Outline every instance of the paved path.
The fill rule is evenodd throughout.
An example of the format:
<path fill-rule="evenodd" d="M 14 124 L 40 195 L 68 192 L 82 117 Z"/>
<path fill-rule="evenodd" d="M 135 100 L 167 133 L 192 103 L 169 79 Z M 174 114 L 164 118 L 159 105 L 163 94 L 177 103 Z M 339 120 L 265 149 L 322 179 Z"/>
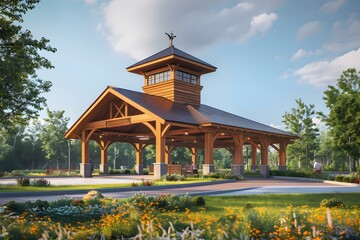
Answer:
<path fill-rule="evenodd" d="M 269 178 L 268 179 L 260 178 L 248 178 L 248 180 L 235 182 L 198 186 L 187 186 L 176 188 L 166 188 L 159 189 L 155 187 L 150 187 L 142 191 L 148 195 L 171 194 L 184 194 L 188 193 L 192 195 L 210 195 L 208 196 L 225 195 L 263 194 L 292 193 L 331 193 L 356 192 L 360 193 L 360 186 L 345 186 L 337 185 L 315 181 L 310 181 L 303 179 L 295 179 L 297 180 Z M 11 197 L 9 196 L 0 195 L 0 204 L 13 200 L 20 202 L 29 201 L 27 200 L 34 201 L 38 199 L 52 201 L 65 196 L 63 193 L 60 195 L 48 195 L 44 196 L 36 195 L 36 193 L 30 193 L 26 196 Z M 140 191 L 135 189 L 133 190 L 122 191 L 121 188 L 113 191 L 102 194 L 107 197 L 118 198 L 127 198 Z M 66 194 L 67 197 L 80 198 L 84 196 L 84 194 Z M 140 177 L 134 177 L 127 180 L 132 182 Z M 67 178 L 62 181 L 73 181 L 72 178 Z M 106 179 L 111 179 L 114 177 L 102 177 L 107 181 Z M 83 181 L 87 182 L 90 180 L 81 178 Z"/>

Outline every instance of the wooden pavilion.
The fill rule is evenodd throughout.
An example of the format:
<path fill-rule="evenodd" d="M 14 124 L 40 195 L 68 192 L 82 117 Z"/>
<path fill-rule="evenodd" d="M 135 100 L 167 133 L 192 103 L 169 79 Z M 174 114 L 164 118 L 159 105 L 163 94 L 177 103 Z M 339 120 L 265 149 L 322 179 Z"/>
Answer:
<path fill-rule="evenodd" d="M 153 143 L 156 147 L 156 161 L 154 165 L 154 174 L 156 179 L 168 173 L 169 156 L 173 148 L 180 146 L 190 148 L 192 155 L 192 161 L 196 164 L 196 155 L 199 150 L 204 149 L 204 156 L 203 173 L 208 174 L 215 171 L 214 166 L 213 152 L 214 148 L 227 148 L 232 155 L 232 172 L 236 175 L 244 175 L 243 148 L 246 144 L 252 146 L 252 170 L 257 168 L 256 158 L 257 150 L 261 151 L 260 173 L 264 176 L 269 176 L 268 150 L 271 145 L 279 154 L 279 170 L 286 171 L 286 148 L 297 136 L 281 130 L 226 112 L 200 103 L 202 86 L 200 80 L 202 75 L 216 71 L 215 67 L 174 47 L 171 42 L 169 47 L 127 68 L 129 72 L 142 75 L 144 79 L 143 89 L 144 93 L 108 86 L 94 102 L 66 133 L 65 137 L 69 139 L 80 139 L 82 147 L 82 161 L 80 165 L 80 172 L 83 177 L 92 177 L 91 164 L 89 160 L 89 140 L 97 141 L 101 151 L 101 157 L 100 172 L 107 175 L 109 166 L 108 164 L 107 149 L 113 142 L 124 142 L 129 143 L 134 147 L 136 154 L 136 172 L 141 175 L 143 171 L 142 158 L 142 151 L 145 146 Z"/>

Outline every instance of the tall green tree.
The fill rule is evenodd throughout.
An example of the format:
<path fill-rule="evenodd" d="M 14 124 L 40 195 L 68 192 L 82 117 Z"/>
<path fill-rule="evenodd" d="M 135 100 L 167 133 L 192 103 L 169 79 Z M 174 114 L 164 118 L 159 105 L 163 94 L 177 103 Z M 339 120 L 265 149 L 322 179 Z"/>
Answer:
<path fill-rule="evenodd" d="M 290 110 L 290 112 L 285 112 L 283 118 L 283 122 L 287 130 L 294 134 L 299 135 L 297 136 L 301 137 L 288 147 L 288 152 L 289 166 L 293 168 L 297 168 L 302 169 L 306 168 L 306 170 L 312 169 L 311 165 L 311 161 L 314 156 L 314 152 L 318 147 L 319 143 L 317 138 L 319 130 L 313 120 L 316 116 L 315 106 L 313 104 L 307 105 L 300 99 L 296 99 L 297 107 Z"/>
<path fill-rule="evenodd" d="M 70 119 L 64 116 L 64 111 L 51 111 L 47 108 L 47 113 L 48 117 L 44 119 L 45 125 L 41 134 L 40 137 L 42 144 L 42 148 L 46 155 L 46 159 L 54 161 L 61 164 L 63 168 L 67 167 L 67 160 L 66 162 L 68 151 L 68 143 L 64 136 L 68 128 L 67 126 Z"/>
<path fill-rule="evenodd" d="M 353 68 L 352 68 L 343 72 L 343 73 L 337 81 L 336 86 L 328 86 L 328 89 L 324 92 L 325 96 L 323 98 L 329 111 L 329 115 L 324 117 L 326 124 L 330 127 L 334 145 L 347 153 L 349 158 L 350 171 L 356 171 L 356 163 L 360 156 L 360 73 Z"/>
<path fill-rule="evenodd" d="M 23 16 L 28 10 L 32 10 L 40 0 L 1 0 L 0 3 L 0 131 L 8 130 L 12 127 L 19 124 L 24 125 L 31 119 L 38 117 L 38 112 L 43 109 L 46 103 L 46 99 L 40 94 L 50 91 L 51 82 L 42 80 L 37 76 L 36 71 L 42 68 L 49 69 L 53 68 L 51 62 L 47 59 L 39 54 L 40 51 L 54 52 L 57 50 L 49 45 L 49 40 L 43 37 L 39 40 L 35 39 L 29 30 L 23 30 L 21 24 L 23 21 Z"/>

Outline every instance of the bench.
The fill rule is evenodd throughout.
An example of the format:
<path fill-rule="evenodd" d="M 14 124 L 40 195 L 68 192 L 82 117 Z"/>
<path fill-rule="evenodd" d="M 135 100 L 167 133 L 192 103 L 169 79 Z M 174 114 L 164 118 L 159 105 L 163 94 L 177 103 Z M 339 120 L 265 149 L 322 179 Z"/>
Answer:
<path fill-rule="evenodd" d="M 175 164 L 169 164 L 168 167 L 168 174 L 176 174 L 181 175 L 182 171 L 182 169 L 181 165 Z"/>

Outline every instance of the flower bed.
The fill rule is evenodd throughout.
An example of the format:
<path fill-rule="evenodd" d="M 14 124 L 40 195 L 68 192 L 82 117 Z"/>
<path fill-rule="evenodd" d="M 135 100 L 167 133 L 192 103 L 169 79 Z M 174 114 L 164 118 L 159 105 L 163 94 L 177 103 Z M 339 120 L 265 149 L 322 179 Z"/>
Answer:
<path fill-rule="evenodd" d="M 239 203 L 239 206 L 228 207 L 218 206 L 194 206 L 191 197 L 187 196 L 162 195 L 158 197 L 149 197 L 143 194 L 136 194 L 125 202 L 119 202 L 115 200 L 106 204 L 102 199 L 100 204 L 92 205 L 69 199 L 61 200 L 54 203 L 48 203 L 40 201 L 21 209 L 17 208 L 20 214 L 14 215 L 4 208 L 0 218 L 0 238 L 11 239 L 54 239 L 58 237 L 62 239 L 120 239 L 124 238 L 143 239 L 179 239 L 334 239 L 360 239 L 360 210 L 358 206 L 348 206 L 341 204 L 331 204 L 332 208 L 303 206 L 299 207 L 286 206 L 281 208 L 255 207 L 251 204 Z"/>

